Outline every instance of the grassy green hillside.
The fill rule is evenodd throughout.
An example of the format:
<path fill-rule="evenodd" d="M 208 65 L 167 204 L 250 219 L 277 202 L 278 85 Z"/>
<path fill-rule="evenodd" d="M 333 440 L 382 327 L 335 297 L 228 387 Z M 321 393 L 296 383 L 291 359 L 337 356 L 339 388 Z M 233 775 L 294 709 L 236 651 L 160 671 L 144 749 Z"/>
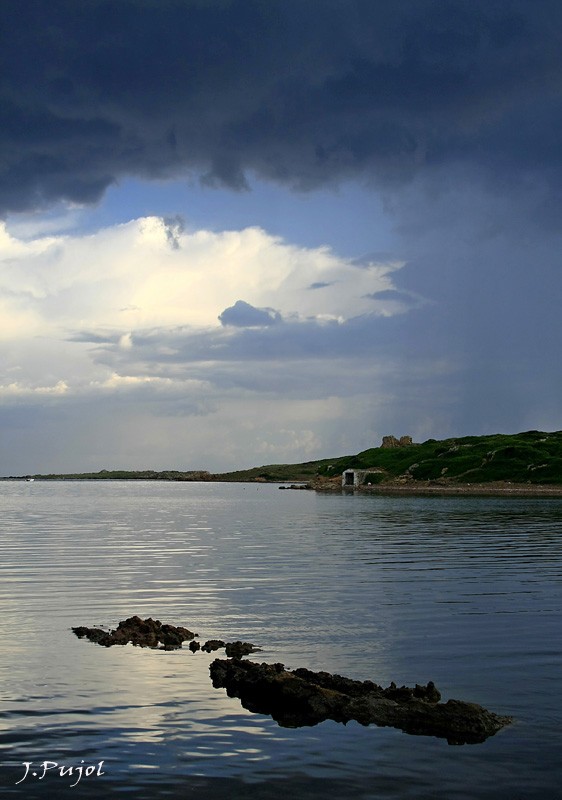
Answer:
<path fill-rule="evenodd" d="M 268 465 L 216 475 L 216 479 L 227 481 L 270 481 L 275 482 L 310 481 L 320 474 L 325 474 L 325 470 L 334 463 L 334 459 L 325 459 L 297 464 L 280 464 Z"/>
<path fill-rule="evenodd" d="M 444 481 L 458 483 L 476 483 L 496 481 L 542 484 L 562 484 L 562 431 L 546 433 L 535 430 L 512 435 L 467 436 L 438 441 L 431 439 L 421 444 L 392 448 L 372 448 L 351 457 L 345 457 L 332 461 L 331 465 L 320 469 L 320 475 L 334 476 L 349 468 L 383 470 L 371 474 L 365 479 L 374 484 L 404 476 L 421 481 L 440 479 Z"/>

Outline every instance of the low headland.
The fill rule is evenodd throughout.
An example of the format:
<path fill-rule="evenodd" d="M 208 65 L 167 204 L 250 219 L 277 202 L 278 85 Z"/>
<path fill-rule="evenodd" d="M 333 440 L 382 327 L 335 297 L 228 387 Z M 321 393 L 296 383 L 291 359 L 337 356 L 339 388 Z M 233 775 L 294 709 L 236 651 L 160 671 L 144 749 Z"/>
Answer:
<path fill-rule="evenodd" d="M 295 488 L 305 487 L 318 491 L 354 491 L 389 494 L 462 494 L 540 496 L 562 496 L 562 431 L 548 432 L 533 430 L 521 433 L 457 437 L 442 440 L 430 439 L 422 443 L 414 443 L 409 436 L 384 436 L 381 445 L 356 454 L 295 464 L 276 464 L 223 473 L 213 473 L 203 470 L 173 470 L 155 471 L 105 470 L 89 473 L 41 474 L 14 477 L 10 479 L 57 480 L 137 480 L 293 483 Z M 342 478 L 346 472 L 354 474 L 347 486 Z"/>

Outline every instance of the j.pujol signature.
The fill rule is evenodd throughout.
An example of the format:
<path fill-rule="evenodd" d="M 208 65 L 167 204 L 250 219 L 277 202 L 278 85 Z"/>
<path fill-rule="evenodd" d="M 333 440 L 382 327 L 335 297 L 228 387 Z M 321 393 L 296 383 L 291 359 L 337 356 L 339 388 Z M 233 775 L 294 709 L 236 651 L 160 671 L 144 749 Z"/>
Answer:
<path fill-rule="evenodd" d="M 15 785 L 20 784 L 27 780 L 43 780 L 47 774 L 56 775 L 61 778 L 68 778 L 74 781 L 70 784 L 70 788 L 77 786 L 83 778 L 99 777 L 105 774 L 102 768 L 104 763 L 103 759 L 95 764 L 88 764 L 87 766 L 82 758 L 80 765 L 67 765 L 51 760 L 45 760 L 36 764 L 31 761 L 24 761 L 22 764 L 24 771 L 23 777 L 18 780 Z"/>

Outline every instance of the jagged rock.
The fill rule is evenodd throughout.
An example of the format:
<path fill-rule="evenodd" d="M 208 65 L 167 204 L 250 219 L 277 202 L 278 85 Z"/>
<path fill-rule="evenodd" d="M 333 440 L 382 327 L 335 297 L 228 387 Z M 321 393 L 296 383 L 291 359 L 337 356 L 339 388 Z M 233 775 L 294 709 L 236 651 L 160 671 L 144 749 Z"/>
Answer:
<path fill-rule="evenodd" d="M 206 641 L 201 648 L 202 651 L 210 653 L 225 647 L 225 642 L 221 640 L 215 639 Z"/>
<path fill-rule="evenodd" d="M 82 626 L 72 628 L 78 638 L 87 638 L 94 643 L 105 644 L 108 639 L 109 635 L 108 633 L 100 628 L 89 628 Z"/>
<path fill-rule="evenodd" d="M 260 649 L 251 643 L 239 641 L 226 643 L 222 640 L 212 639 L 207 641 L 202 645 L 194 640 L 196 635 L 184 627 L 164 624 L 157 620 L 150 618 L 144 620 L 136 615 L 118 623 L 117 629 L 108 632 L 100 628 L 90 628 L 83 626 L 72 627 L 73 631 L 78 638 L 86 638 L 90 641 L 107 647 L 115 645 L 124 645 L 130 642 L 134 645 L 168 650 L 181 648 L 183 641 L 190 641 L 189 649 L 194 653 L 200 650 L 209 653 L 225 648 L 226 654 L 229 658 L 240 658 Z"/>
<path fill-rule="evenodd" d="M 228 657 L 238 659 L 253 652 L 257 652 L 261 649 L 250 643 L 238 641 L 225 644 L 225 652 Z"/>
<path fill-rule="evenodd" d="M 136 615 L 118 623 L 117 630 L 106 632 L 99 628 L 88 628 L 84 626 L 72 627 L 73 631 L 78 638 L 86 638 L 91 641 L 107 647 L 115 645 L 125 645 L 130 642 L 135 646 L 165 649 L 169 650 L 181 648 L 183 641 L 191 640 L 198 636 L 184 627 L 163 624 L 158 620 L 148 618 L 144 620 Z"/>
<path fill-rule="evenodd" d="M 440 694 L 432 682 L 415 688 L 391 686 L 385 689 L 370 681 L 358 681 L 325 672 L 316 673 L 306 669 L 287 671 L 282 664 L 259 664 L 251 661 L 215 659 L 209 667 L 214 688 L 226 688 L 228 696 L 240 698 L 242 706 L 253 712 L 271 715 L 282 727 L 295 727 L 315 725 L 328 719 L 344 723 L 354 720 L 363 725 L 391 726 L 412 734 L 429 735 L 444 738 L 451 744 L 477 743 L 483 741 L 511 722 L 511 718 L 499 716 L 476 704 L 453 700 L 440 704 Z"/>

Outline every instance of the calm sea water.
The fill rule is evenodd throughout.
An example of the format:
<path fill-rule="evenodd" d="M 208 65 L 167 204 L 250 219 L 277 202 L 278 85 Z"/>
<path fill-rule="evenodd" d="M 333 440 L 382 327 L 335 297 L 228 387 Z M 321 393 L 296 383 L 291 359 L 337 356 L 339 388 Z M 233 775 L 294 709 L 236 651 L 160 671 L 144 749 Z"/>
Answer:
<path fill-rule="evenodd" d="M 152 483 L 0 483 L 0 797 L 256 798 L 263 800 L 323 798 L 548 799 L 562 797 L 562 623 L 562 501 L 483 498 L 391 498 L 284 491 L 269 485 Z M 482 744 L 455 747 L 435 738 L 410 736 L 393 729 L 327 722 L 312 728 L 282 729 L 268 717 L 252 714 L 210 684 L 207 667 L 216 654 L 153 651 L 130 646 L 105 649 L 74 637 L 71 625 L 114 625 L 133 613 L 187 626 L 204 638 L 243 639 L 263 647 L 257 659 L 330 671 L 383 684 L 435 681 L 444 696 L 478 702 L 499 713 L 513 715 L 517 722 Z M 40 780 L 45 759 L 63 766 L 100 765 L 102 774 L 62 776 L 54 769 Z M 32 762 L 27 778 L 23 762 Z"/>

